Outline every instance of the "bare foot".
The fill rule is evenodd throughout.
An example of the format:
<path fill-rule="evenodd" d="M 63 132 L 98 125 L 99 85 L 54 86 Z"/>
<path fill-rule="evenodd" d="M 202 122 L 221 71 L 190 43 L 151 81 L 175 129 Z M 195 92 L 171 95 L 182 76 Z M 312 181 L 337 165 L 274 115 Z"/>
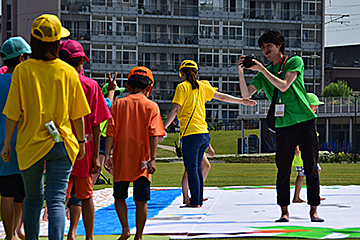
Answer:
<path fill-rule="evenodd" d="M 128 239 L 131 235 L 130 232 L 126 232 L 126 233 L 123 232 L 121 236 L 119 236 L 121 237 L 117 239 L 120 240 L 124 240 Z"/>
<path fill-rule="evenodd" d="M 291 202 L 296 203 L 305 203 L 307 202 L 299 198 L 297 199 L 293 199 L 293 201 Z"/>
<path fill-rule="evenodd" d="M 183 202 L 183 204 L 190 204 L 190 199 L 189 198 L 185 199 L 184 197 Z"/>

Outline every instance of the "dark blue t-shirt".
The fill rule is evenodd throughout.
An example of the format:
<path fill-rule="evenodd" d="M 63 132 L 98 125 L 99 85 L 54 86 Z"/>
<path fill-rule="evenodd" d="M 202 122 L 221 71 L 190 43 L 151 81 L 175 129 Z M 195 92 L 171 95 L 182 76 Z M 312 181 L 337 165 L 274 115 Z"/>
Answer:
<path fill-rule="evenodd" d="M 3 147 L 5 134 L 6 118 L 6 117 L 2 112 L 6 103 L 10 87 L 12 74 L 0 74 L 0 107 L 1 111 L 0 118 L 0 149 L 4 148 Z M 16 141 L 17 129 L 15 129 L 13 136 L 11 140 L 11 158 L 9 162 L 4 162 L 1 158 L 0 163 L 0 176 L 7 176 L 21 173 L 18 166 L 16 150 L 15 151 Z"/>

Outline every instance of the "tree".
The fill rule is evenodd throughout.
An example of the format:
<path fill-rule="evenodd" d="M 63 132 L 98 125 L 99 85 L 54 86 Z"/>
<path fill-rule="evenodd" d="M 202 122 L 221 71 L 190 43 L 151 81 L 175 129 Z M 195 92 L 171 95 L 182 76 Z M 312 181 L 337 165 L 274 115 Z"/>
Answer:
<path fill-rule="evenodd" d="M 347 82 L 340 80 L 339 79 L 336 83 L 332 83 L 325 87 L 321 94 L 322 97 L 347 97 L 351 96 L 351 92 L 353 91 L 349 86 L 348 88 Z"/>

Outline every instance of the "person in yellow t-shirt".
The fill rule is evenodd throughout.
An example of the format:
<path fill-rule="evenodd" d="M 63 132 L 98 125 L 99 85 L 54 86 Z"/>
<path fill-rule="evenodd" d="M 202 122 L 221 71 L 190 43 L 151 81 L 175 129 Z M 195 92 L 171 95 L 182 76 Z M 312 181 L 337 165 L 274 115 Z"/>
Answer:
<path fill-rule="evenodd" d="M 177 86 L 173 100 L 173 106 L 164 124 L 166 129 L 177 115 L 180 122 L 180 138 L 182 142 L 183 158 L 185 169 L 188 175 L 188 181 L 191 197 L 190 202 L 183 207 L 201 207 L 203 204 L 203 186 L 202 163 L 203 155 L 210 142 L 210 137 L 207 124 L 205 120 L 205 102 L 213 99 L 233 103 L 238 103 L 251 106 L 255 105 L 256 101 L 239 98 L 218 92 L 212 87 L 208 81 L 197 81 L 198 71 L 198 66 L 196 62 L 192 60 L 185 60 L 180 64 L 179 75 L 184 81 Z"/>
<path fill-rule="evenodd" d="M 16 149 L 18 156 L 18 162 L 25 188 L 25 197 L 24 218 L 25 234 L 27 239 L 38 239 L 40 227 L 40 213 L 44 200 L 44 186 L 43 179 L 44 163 L 46 163 L 47 186 L 46 195 L 49 225 L 49 239 L 63 239 L 65 227 L 65 200 L 67 184 L 73 163 L 77 158 L 82 159 L 85 153 L 85 142 L 83 116 L 89 114 L 90 110 L 77 73 L 75 69 L 58 58 L 60 39 L 69 35 L 69 31 L 61 26 L 61 21 L 53 14 L 43 14 L 35 19 L 32 24 L 30 45 L 32 49 L 30 59 L 18 65 L 14 71 L 7 101 L 2 114 L 7 116 L 4 145 L 0 154 L 4 161 L 8 161 L 11 152 L 10 143 L 16 124 L 18 124 Z M 73 121 L 78 139 L 73 134 L 70 121 Z M 44 125 L 52 121 L 54 125 L 49 129 Z M 60 136 L 52 136 L 56 128 Z"/>

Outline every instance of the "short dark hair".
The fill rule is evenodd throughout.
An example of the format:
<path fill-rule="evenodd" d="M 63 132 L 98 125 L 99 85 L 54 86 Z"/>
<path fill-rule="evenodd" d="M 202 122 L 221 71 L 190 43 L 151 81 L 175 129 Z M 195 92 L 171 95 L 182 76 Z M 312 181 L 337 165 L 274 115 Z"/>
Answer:
<path fill-rule="evenodd" d="M 81 57 L 69 58 L 68 60 L 68 58 L 70 54 L 65 50 L 60 50 L 59 53 L 59 58 L 75 68 L 76 67 L 78 66 L 80 61 L 83 58 Z"/>
<path fill-rule="evenodd" d="M 32 50 L 31 57 L 31 58 L 36 59 L 49 60 L 53 60 L 59 57 L 58 53 L 59 55 L 60 40 L 52 42 L 44 42 L 32 36 L 31 35 L 30 44 Z"/>
<path fill-rule="evenodd" d="M 130 86 L 130 87 L 134 89 L 135 88 L 139 88 L 143 90 L 144 89 L 150 85 L 152 84 L 152 82 L 150 78 L 146 76 L 138 75 L 131 75 L 127 82 Z"/>
<path fill-rule="evenodd" d="M 258 45 L 260 48 L 262 47 L 264 43 L 272 43 L 277 46 L 281 45 L 280 50 L 283 55 L 285 51 L 285 39 L 284 35 L 280 32 L 276 30 L 270 30 L 262 34 L 258 40 Z"/>
<path fill-rule="evenodd" d="M 12 67 L 14 67 L 18 65 L 20 63 L 19 56 L 11 59 L 5 60 L 3 60 L 4 65 L 8 67 L 14 66 Z M 23 54 L 23 55 L 26 60 L 29 55 L 30 54 L 25 53 Z M 1 57 L 6 56 L 4 55 L 1 53 L 0 52 Z"/>

